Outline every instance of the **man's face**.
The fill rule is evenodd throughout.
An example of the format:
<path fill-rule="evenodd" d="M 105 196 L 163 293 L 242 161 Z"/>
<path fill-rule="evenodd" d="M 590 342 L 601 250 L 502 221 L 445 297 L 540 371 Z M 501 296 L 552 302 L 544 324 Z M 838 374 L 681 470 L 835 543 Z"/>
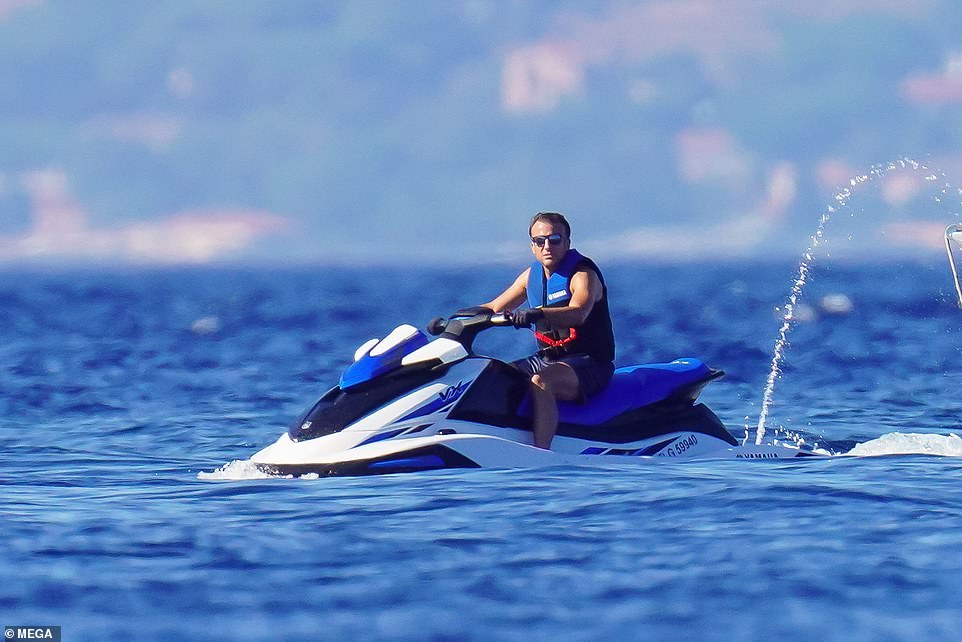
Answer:
<path fill-rule="evenodd" d="M 531 244 L 532 251 L 537 261 L 550 271 L 554 270 L 561 262 L 570 246 L 570 241 L 565 234 L 564 226 L 545 221 L 538 220 L 531 228 L 531 238 L 535 240 Z M 554 241 L 560 237 L 559 242 Z M 545 237 L 553 237 L 549 239 Z"/>

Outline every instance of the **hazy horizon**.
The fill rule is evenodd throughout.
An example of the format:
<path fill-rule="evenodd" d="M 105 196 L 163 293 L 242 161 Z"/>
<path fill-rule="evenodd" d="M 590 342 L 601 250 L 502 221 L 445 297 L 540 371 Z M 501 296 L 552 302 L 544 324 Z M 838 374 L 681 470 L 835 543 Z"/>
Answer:
<path fill-rule="evenodd" d="M 525 224 L 536 210 L 562 210 L 573 223 L 575 245 L 608 261 L 793 260 L 805 249 L 822 216 L 833 209 L 855 215 L 848 232 L 832 221 L 826 235 L 866 237 L 853 254 L 914 257 L 944 254 L 942 232 L 962 211 L 962 49 L 952 24 L 962 24 L 962 7 L 947 0 L 817 0 L 801 6 L 787 0 L 608 1 L 586 8 L 581 2 L 423 2 L 410 12 L 390 2 L 350 2 L 334 6 L 246 0 L 221 8 L 176 0 L 156 6 L 100 1 L 79 5 L 61 0 L 2 0 L 0 9 L 0 180 L 0 265 L 398 264 L 479 264 L 526 261 Z"/>

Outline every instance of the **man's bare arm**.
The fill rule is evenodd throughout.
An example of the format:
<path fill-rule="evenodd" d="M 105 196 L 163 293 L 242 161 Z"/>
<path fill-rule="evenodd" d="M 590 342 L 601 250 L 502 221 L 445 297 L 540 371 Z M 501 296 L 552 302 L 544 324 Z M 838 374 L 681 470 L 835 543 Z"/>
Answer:
<path fill-rule="evenodd" d="M 496 312 L 511 311 L 518 307 L 526 299 L 526 289 L 530 268 L 528 268 L 502 293 L 492 301 L 483 305 Z"/>

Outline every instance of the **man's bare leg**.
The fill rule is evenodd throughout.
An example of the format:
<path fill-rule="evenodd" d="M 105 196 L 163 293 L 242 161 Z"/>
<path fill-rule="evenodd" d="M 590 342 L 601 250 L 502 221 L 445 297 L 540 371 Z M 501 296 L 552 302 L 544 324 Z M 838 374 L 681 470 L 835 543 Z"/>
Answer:
<path fill-rule="evenodd" d="M 534 445 L 545 450 L 550 449 L 551 442 L 557 429 L 558 419 L 557 399 L 571 401 L 579 398 L 580 394 L 579 384 L 576 373 L 571 367 L 563 363 L 554 363 L 531 377 L 531 387 L 533 406 L 533 423 Z"/>

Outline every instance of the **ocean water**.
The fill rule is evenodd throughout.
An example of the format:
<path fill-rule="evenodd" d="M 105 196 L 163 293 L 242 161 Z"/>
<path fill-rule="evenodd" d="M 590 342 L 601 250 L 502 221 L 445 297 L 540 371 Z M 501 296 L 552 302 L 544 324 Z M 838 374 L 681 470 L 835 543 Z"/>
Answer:
<path fill-rule="evenodd" d="M 516 274 L 510 266 L 456 271 L 341 269 L 0 273 L 0 625 L 61 625 L 64 640 L 585 640 L 618 639 L 659 640 L 953 640 L 962 636 L 962 353 L 962 322 L 947 264 L 824 265 L 812 277 L 777 387 L 765 439 L 799 442 L 837 456 L 801 461 L 646 461 L 621 468 L 558 467 L 522 470 L 473 470 L 314 480 L 261 478 L 243 464 L 335 380 L 357 345 L 406 321 L 421 325 L 434 316 L 489 299 Z M 796 269 L 789 263 L 607 267 L 621 365 L 695 355 L 728 374 L 701 395 L 739 438 L 752 438 L 783 304 Z M 513 359 L 530 349 L 530 336 L 510 329 L 488 332 L 478 343 L 479 350 Z"/>

